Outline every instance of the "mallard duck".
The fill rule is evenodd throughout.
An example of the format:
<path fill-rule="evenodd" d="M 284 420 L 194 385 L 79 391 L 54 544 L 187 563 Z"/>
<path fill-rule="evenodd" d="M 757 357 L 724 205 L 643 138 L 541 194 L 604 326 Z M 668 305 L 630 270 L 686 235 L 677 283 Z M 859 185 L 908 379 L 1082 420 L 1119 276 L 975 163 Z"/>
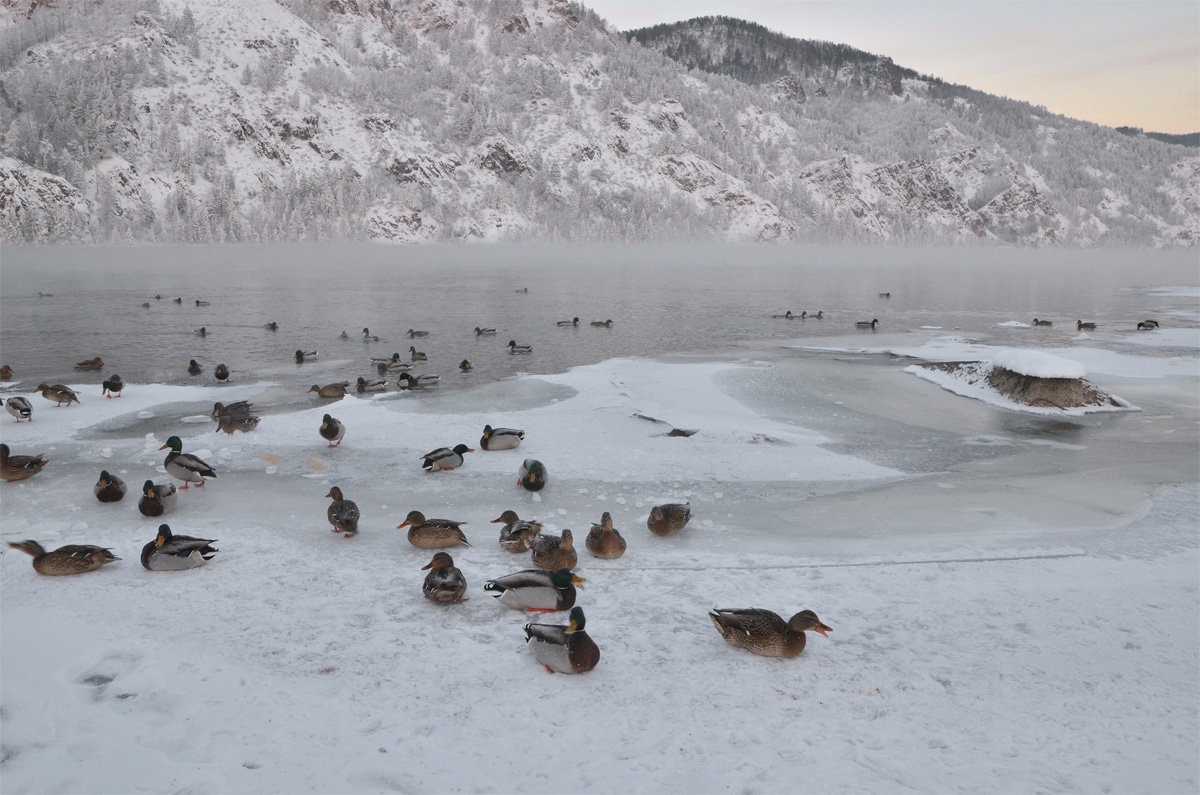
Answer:
<path fill-rule="evenodd" d="M 218 430 L 230 434 L 237 432 L 250 432 L 254 430 L 260 422 L 260 418 L 253 415 L 246 414 L 240 415 L 218 417 Z"/>
<path fill-rule="evenodd" d="M 41 471 L 49 461 L 41 455 L 32 456 L 26 455 L 10 455 L 10 450 L 7 444 L 0 444 L 0 475 L 6 482 L 13 482 L 29 478 Z"/>
<path fill-rule="evenodd" d="M 320 436 L 328 441 L 328 447 L 339 446 L 345 434 L 345 427 L 342 422 L 334 418 L 330 414 L 325 414 L 319 430 Z"/>
<path fill-rule="evenodd" d="M 495 335 L 496 333 L 496 328 L 489 328 L 475 327 L 474 332 L 476 336 Z"/>
<path fill-rule="evenodd" d="M 572 532 L 568 529 L 563 529 L 559 538 L 542 532 L 534 536 L 530 545 L 532 562 L 537 568 L 552 571 L 562 568 L 574 569 L 578 562 L 577 552 L 573 549 L 573 539 Z"/>
<path fill-rule="evenodd" d="M 428 519 L 419 511 L 409 511 L 404 522 L 397 529 L 409 528 L 407 535 L 409 543 L 418 548 L 434 549 L 470 545 L 459 526 L 468 523 L 444 519 Z"/>
<path fill-rule="evenodd" d="M 7 380 L 12 378 L 14 372 L 11 366 L 6 364 L 7 365 L 0 366 L 0 379 Z"/>
<path fill-rule="evenodd" d="M 181 297 L 177 297 L 172 301 L 177 304 L 181 304 L 183 302 L 182 301 Z"/>
<path fill-rule="evenodd" d="M 556 325 L 562 327 L 577 327 L 580 323 L 580 319 L 577 317 L 575 317 L 571 320 L 556 321 Z"/>
<path fill-rule="evenodd" d="M 19 396 L 13 396 L 4 401 L 5 410 L 19 423 L 23 418 L 32 421 L 32 406 L 26 398 Z"/>
<path fill-rule="evenodd" d="M 371 334 L 368 328 L 364 327 L 362 331 L 362 335 L 364 342 L 380 342 L 380 337 L 376 335 Z"/>
<path fill-rule="evenodd" d="M 1077 320 L 1077 330 L 1093 330 L 1096 328 L 1096 324 L 1093 322 L 1082 322 L 1081 320 Z"/>
<path fill-rule="evenodd" d="M 486 451 L 506 450 L 516 448 L 523 441 L 525 434 L 524 430 L 508 428 L 494 428 L 489 425 L 485 425 L 480 442 L 480 447 Z"/>
<path fill-rule="evenodd" d="M 876 318 L 871 321 L 859 321 L 855 323 L 856 328 L 864 329 L 866 328 L 875 329 L 879 321 Z"/>
<path fill-rule="evenodd" d="M 459 363 L 458 368 L 463 372 L 469 372 L 472 368 L 471 364 L 468 359 L 464 359 Z"/>
<path fill-rule="evenodd" d="M 819 310 L 819 311 L 815 313 L 814 318 L 819 319 L 823 319 L 824 315 L 823 310 Z"/>
<path fill-rule="evenodd" d="M 542 524 L 538 522 L 520 520 L 515 511 L 507 510 L 490 523 L 503 523 L 499 536 L 499 545 L 508 552 L 515 553 L 523 553 L 531 548 L 532 539 L 542 530 Z"/>
<path fill-rule="evenodd" d="M 120 397 L 125 385 L 123 380 L 119 374 L 114 374 L 108 379 L 102 382 L 102 394 L 109 398 Z"/>
<path fill-rule="evenodd" d="M 309 393 L 316 392 L 320 398 L 341 398 L 345 397 L 347 389 L 350 385 L 348 381 L 333 383 L 322 386 L 313 384 L 308 391 Z"/>
<path fill-rule="evenodd" d="M 93 488 L 93 493 L 100 502 L 110 503 L 121 501 L 126 494 L 127 486 L 122 479 L 105 470 L 100 473 L 99 478 Z"/>
<path fill-rule="evenodd" d="M 167 524 L 161 524 L 155 539 L 144 545 L 141 554 L 141 562 L 144 568 L 153 571 L 176 571 L 190 569 L 203 565 L 220 551 L 210 545 L 216 540 L 198 538 L 181 535 L 174 535 Z"/>
<path fill-rule="evenodd" d="M 347 538 L 353 537 L 358 532 L 357 527 L 360 516 L 359 509 L 355 502 L 345 499 L 340 488 L 334 485 L 325 496 L 333 500 L 327 509 L 327 517 L 332 527 L 332 532 L 340 532 Z"/>
<path fill-rule="evenodd" d="M 525 459 L 520 467 L 518 484 L 530 491 L 540 491 L 547 484 L 548 476 L 545 467 L 541 462 L 535 459 Z"/>
<path fill-rule="evenodd" d="M 784 314 L 774 314 L 770 315 L 771 318 L 782 319 L 793 319 L 794 315 L 792 314 L 791 310 L 787 310 Z"/>
<path fill-rule="evenodd" d="M 463 596 L 467 586 L 466 579 L 462 573 L 454 564 L 452 557 L 447 552 L 436 552 L 429 564 L 421 570 L 429 570 L 422 587 L 424 598 L 439 603 L 467 602 L 468 597 Z"/>
<path fill-rule="evenodd" d="M 45 399 L 55 402 L 60 407 L 62 404 L 79 403 L 78 395 L 75 391 L 61 384 L 49 385 L 43 383 L 38 385 L 35 391 L 40 392 Z"/>
<path fill-rule="evenodd" d="M 33 557 L 33 569 L 40 574 L 50 576 L 69 575 L 89 572 L 109 563 L 120 559 L 112 554 L 109 549 L 91 545 L 68 545 L 48 552 L 37 542 L 30 539 L 20 542 L 8 543 L 9 547 L 25 552 Z"/>
<path fill-rule="evenodd" d="M 195 306 L 199 307 L 200 306 L 206 306 L 211 305 L 209 301 L 199 299 L 195 299 Z"/>
<path fill-rule="evenodd" d="M 250 415 L 252 411 L 252 403 L 246 400 L 226 404 L 220 402 L 216 402 L 210 415 L 214 418 L 244 416 Z"/>
<path fill-rule="evenodd" d="M 1153 330 L 1159 328 L 1159 323 L 1155 320 L 1147 320 L 1138 322 L 1137 327 L 1138 330 Z"/>
<path fill-rule="evenodd" d="M 297 349 L 294 354 L 294 359 L 297 364 L 302 364 L 307 360 L 317 358 L 319 352 L 315 351 L 304 351 L 300 349 Z"/>
<path fill-rule="evenodd" d="M 189 489 L 189 483 L 195 483 L 202 488 L 207 479 L 216 479 L 217 475 L 211 466 L 196 456 L 189 454 L 182 453 L 182 440 L 177 436 L 171 436 L 159 450 L 171 448 L 164 461 L 164 465 L 167 472 L 174 477 L 184 482 L 183 490 Z"/>
<path fill-rule="evenodd" d="M 610 513 L 605 511 L 602 515 L 600 524 L 593 524 L 585 540 L 585 546 L 595 557 L 603 559 L 615 559 L 621 557 L 626 550 L 627 542 L 614 527 Z"/>
<path fill-rule="evenodd" d="M 399 388 L 405 390 L 430 387 L 438 385 L 440 381 L 440 376 L 432 374 L 425 374 L 415 376 L 406 372 L 402 372 L 397 379 L 396 383 Z"/>
<path fill-rule="evenodd" d="M 158 517 L 174 509 L 177 503 L 177 490 L 173 484 L 154 484 L 150 479 L 143 484 L 142 494 L 138 503 L 139 512 L 148 517 Z"/>
<path fill-rule="evenodd" d="M 535 659 L 551 673 L 577 674 L 592 670 L 598 663 L 600 656 L 599 649 L 585 630 L 585 618 L 582 609 L 577 606 L 571 609 L 569 621 L 566 626 L 535 623 L 526 624 L 525 629 L 527 643 L 531 640 Z"/>
<path fill-rule="evenodd" d="M 98 356 L 89 360 L 77 362 L 74 366 L 76 370 L 97 371 L 102 369 L 104 364 L 102 358 Z"/>
<path fill-rule="evenodd" d="M 191 359 L 188 364 L 187 371 L 189 374 L 194 376 L 202 373 L 202 368 L 195 359 Z"/>
<path fill-rule="evenodd" d="M 423 337 L 430 335 L 428 331 L 420 330 L 416 330 L 411 328 L 406 332 L 410 338 Z"/>
<path fill-rule="evenodd" d="M 768 610 L 755 608 L 745 609 L 714 609 L 708 615 L 724 639 L 731 644 L 763 656 L 778 657 L 795 657 L 801 653 L 806 643 L 805 631 L 815 631 L 826 636 L 831 628 L 823 624 L 812 610 L 805 610 L 793 615 L 786 624 L 780 616 Z"/>
<path fill-rule="evenodd" d="M 1043 327 L 1048 327 L 1052 326 L 1052 321 L 1044 320 L 1040 320 L 1037 318 L 1033 318 L 1032 325 L 1036 327 L 1040 326 Z"/>
<path fill-rule="evenodd" d="M 347 340 L 351 338 L 347 331 L 343 330 L 339 336 L 339 338 L 343 340 Z"/>
<path fill-rule="evenodd" d="M 411 361 L 426 361 L 427 357 L 425 353 L 415 349 L 415 346 L 410 346 L 410 351 Z"/>
<path fill-rule="evenodd" d="M 202 337 L 206 337 L 207 334 L 206 327 L 201 327 L 193 330 L 195 335 Z"/>
<path fill-rule="evenodd" d="M 230 369 L 223 363 L 216 365 L 214 370 L 214 374 L 217 381 L 223 383 L 230 380 Z"/>
<path fill-rule="evenodd" d="M 365 393 L 386 391 L 386 379 L 368 380 L 361 376 L 357 378 L 355 389 L 360 394 Z"/>
<path fill-rule="evenodd" d="M 141 307 L 145 309 L 149 309 L 151 307 L 150 306 L 149 302 L 145 302 L 141 304 Z"/>
<path fill-rule="evenodd" d="M 390 373 L 406 371 L 412 367 L 412 363 L 397 361 L 390 362 L 380 362 L 376 364 L 377 372 L 379 376 L 385 376 Z"/>
<path fill-rule="evenodd" d="M 409 365 L 400 361 L 400 355 L 398 352 L 394 352 L 390 357 L 368 357 L 371 364 L 376 365 L 385 364 L 383 365 L 401 364 L 406 367 Z"/>
<path fill-rule="evenodd" d="M 278 323 L 274 321 L 271 321 L 265 324 L 264 323 L 264 328 L 268 330 L 274 331 L 278 330 Z"/>
<path fill-rule="evenodd" d="M 422 456 L 423 460 L 421 468 L 426 471 L 452 470 L 461 466 L 464 462 L 463 455 L 468 452 L 475 452 L 464 444 L 460 444 L 452 448 L 438 448 Z"/>
<path fill-rule="evenodd" d="M 678 504 L 671 503 L 652 507 L 647 522 L 648 529 L 657 536 L 670 536 L 682 529 L 690 519 L 690 503 Z"/>
<path fill-rule="evenodd" d="M 576 584 L 582 586 L 584 579 L 577 576 L 570 569 L 564 568 L 551 572 L 538 569 L 520 571 L 484 583 L 484 590 L 503 604 L 514 609 L 538 612 L 552 612 L 572 608 L 576 599 Z"/>
<path fill-rule="evenodd" d="M 510 340 L 506 347 L 511 355 L 530 354 L 532 351 L 532 346 L 525 344 L 519 344 L 514 340 Z"/>
<path fill-rule="evenodd" d="M 613 323 L 612 319 L 608 319 L 603 321 L 592 321 L 591 325 L 595 327 L 611 327 Z"/>

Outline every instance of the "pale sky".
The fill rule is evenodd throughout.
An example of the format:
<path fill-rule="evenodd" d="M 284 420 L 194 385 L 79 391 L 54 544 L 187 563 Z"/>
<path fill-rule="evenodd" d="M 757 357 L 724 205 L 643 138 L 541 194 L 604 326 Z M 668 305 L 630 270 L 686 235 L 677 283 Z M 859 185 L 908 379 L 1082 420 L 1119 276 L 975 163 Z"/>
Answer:
<path fill-rule="evenodd" d="M 1200 1 L 1186 0 L 583 0 L 584 4 L 620 30 L 711 15 L 723 15 L 749 20 L 788 36 L 845 44 L 893 59 L 895 63 L 944 80 L 1039 105 L 1057 113 L 1110 126 L 1131 125 L 1158 132 L 1183 133 L 1200 131 Z"/>

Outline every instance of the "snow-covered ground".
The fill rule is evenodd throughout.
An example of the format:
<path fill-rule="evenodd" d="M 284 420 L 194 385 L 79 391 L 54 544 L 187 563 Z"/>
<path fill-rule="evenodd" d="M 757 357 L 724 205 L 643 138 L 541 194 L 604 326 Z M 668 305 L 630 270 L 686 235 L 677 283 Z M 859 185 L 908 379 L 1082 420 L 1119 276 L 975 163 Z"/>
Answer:
<path fill-rule="evenodd" d="M 202 416 L 215 400 L 260 399 L 283 387 L 266 384 L 221 388 L 131 384 L 117 401 L 86 394 L 81 405 L 58 409 L 35 395 L 33 424 L 2 423 L 2 438 L 17 453 L 45 453 L 52 461 L 41 475 L 0 488 L 4 539 L 108 545 L 123 560 L 79 577 L 38 577 L 23 552 L 6 549 L 0 561 L 3 588 L 1 781 L 5 792 L 616 792 L 1197 791 L 1200 696 L 1197 353 L 1063 352 L 1103 387 L 1128 396 L 1142 411 L 1086 418 L 1067 428 L 951 394 L 902 372 L 907 363 L 873 356 L 865 367 L 843 361 L 857 342 L 822 340 L 832 354 L 753 350 L 725 358 L 616 359 L 550 376 L 524 376 L 464 390 L 313 402 L 311 409 L 266 415 L 256 432 L 227 436 Z M 575 534 L 585 586 L 579 597 L 602 660 L 585 676 L 548 675 L 525 646 L 522 615 L 485 595 L 483 581 L 530 565 L 496 545 L 498 514 L 507 509 Z M 147 573 L 137 557 L 160 523 L 137 513 L 134 493 L 115 505 L 96 502 L 90 490 L 101 468 L 122 476 L 134 491 L 147 477 L 164 483 L 162 442 L 174 432 L 218 470 L 219 479 L 183 493 L 167 520 L 174 532 L 217 539 L 220 552 L 208 566 L 180 573 Z M 756 607 L 788 615 L 809 608 L 834 630 L 791 661 L 758 657 L 725 644 L 705 616 L 710 607 Z M 396 527 L 410 510 L 464 521 L 471 547 L 450 551 L 468 579 L 469 602 L 443 607 L 422 600 L 420 588 L 432 552 L 411 547 Z M 872 340 L 879 350 L 945 361 L 975 358 L 971 341 L 932 336 Z M 582 537 L 607 509 L 630 546 L 621 560 L 593 560 Z M 328 532 L 326 492 L 335 484 L 360 505 L 363 519 L 352 540 Z M 678 536 L 656 538 L 644 525 L 651 505 L 690 500 L 694 519 Z M 477 448 L 456 472 L 421 473 L 420 454 L 462 442 Z M 519 449 L 485 453 L 477 445 L 485 423 L 527 430 Z M 518 488 L 516 470 L 526 456 L 546 462 L 550 485 L 536 495 Z M 316 432 L 325 412 L 347 424 L 345 442 L 331 450 Z M 866 426 L 869 444 L 846 441 Z"/>

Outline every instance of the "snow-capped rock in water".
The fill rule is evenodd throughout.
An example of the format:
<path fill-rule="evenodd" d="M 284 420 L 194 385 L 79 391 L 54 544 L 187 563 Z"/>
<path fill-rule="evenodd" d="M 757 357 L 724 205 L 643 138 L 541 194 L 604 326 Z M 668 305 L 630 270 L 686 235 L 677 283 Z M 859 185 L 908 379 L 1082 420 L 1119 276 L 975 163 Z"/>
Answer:
<path fill-rule="evenodd" d="M 392 241 L 694 239 L 743 241 L 850 240 L 997 243 L 1024 245 L 1195 245 L 1200 237 L 1200 160 L 1184 147 L 1129 135 L 918 74 L 883 57 L 836 44 L 792 40 L 748 23 L 712 18 L 619 35 L 586 8 L 561 0 L 491 2 L 163 0 L 159 2 L 64 0 L 58 3 L 12 2 L 0 8 L 6 55 L 0 73 L 7 99 L 0 107 L 7 156 L 0 161 L 0 240 L 7 242 L 239 241 L 372 238 Z"/>

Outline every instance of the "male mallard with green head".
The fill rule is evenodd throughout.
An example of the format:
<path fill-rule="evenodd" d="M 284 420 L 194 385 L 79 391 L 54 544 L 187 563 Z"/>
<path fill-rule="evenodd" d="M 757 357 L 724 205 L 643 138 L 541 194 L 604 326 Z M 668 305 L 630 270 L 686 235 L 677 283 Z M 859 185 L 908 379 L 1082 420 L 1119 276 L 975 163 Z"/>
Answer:
<path fill-rule="evenodd" d="M 324 414 L 322 422 L 319 431 L 320 436 L 328 442 L 328 447 L 339 446 L 343 438 L 346 430 L 344 424 L 340 421 L 328 414 Z"/>
<path fill-rule="evenodd" d="M 108 503 L 121 501 L 126 494 L 127 486 L 122 479 L 105 470 L 100 473 L 99 478 L 93 488 L 93 493 L 99 501 Z"/>
<path fill-rule="evenodd" d="M 139 512 L 148 517 L 158 517 L 174 509 L 177 503 L 177 490 L 175 484 L 155 484 L 150 480 L 146 480 L 143 486 L 138 505 Z"/>
<path fill-rule="evenodd" d="M 593 670 L 600 658 L 599 649 L 586 631 L 584 612 L 577 606 L 572 608 L 568 624 L 564 626 L 532 623 L 525 626 L 527 644 L 531 641 L 535 658 L 551 673 L 577 674 Z"/>
<path fill-rule="evenodd" d="M 207 479 L 216 479 L 217 475 L 211 466 L 195 455 L 182 452 L 182 440 L 177 436 L 171 436 L 159 450 L 171 448 L 164 461 L 164 466 L 168 474 L 184 482 L 183 490 L 187 490 L 190 483 L 196 483 L 198 487 L 203 487 Z"/>
<path fill-rule="evenodd" d="M 582 586 L 584 579 L 577 576 L 570 569 L 564 568 L 552 572 L 539 569 L 525 570 L 487 581 L 484 585 L 484 591 L 490 594 L 501 603 L 513 609 L 541 612 L 552 612 L 572 608 L 576 599 L 576 585 Z"/>
<path fill-rule="evenodd" d="M 220 551 L 210 545 L 216 540 L 198 538 L 182 535 L 174 535 L 167 524 L 161 524 L 155 539 L 144 545 L 141 554 L 141 562 L 144 568 L 153 571 L 176 571 L 189 569 L 203 565 Z"/>
<path fill-rule="evenodd" d="M 511 428 L 494 428 L 490 425 L 485 425 L 480 442 L 480 447 L 486 451 L 513 449 L 519 446 L 525 437 L 525 431 Z"/>

